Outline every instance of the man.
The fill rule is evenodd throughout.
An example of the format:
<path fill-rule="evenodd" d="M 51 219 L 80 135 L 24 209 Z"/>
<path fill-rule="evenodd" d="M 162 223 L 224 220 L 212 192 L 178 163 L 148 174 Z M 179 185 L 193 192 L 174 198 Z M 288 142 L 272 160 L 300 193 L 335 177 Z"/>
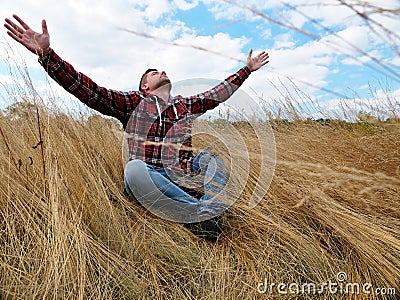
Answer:
<path fill-rule="evenodd" d="M 42 21 L 42 33 L 34 32 L 18 15 L 13 15 L 18 24 L 9 19 L 4 19 L 8 35 L 39 57 L 39 62 L 50 76 L 61 86 L 85 104 L 103 114 L 117 118 L 122 123 L 127 135 L 126 141 L 129 152 L 129 160 L 124 169 L 125 189 L 129 195 L 155 214 L 177 222 L 201 224 L 200 228 L 212 230 L 210 234 L 202 236 L 209 240 L 215 240 L 220 230 L 215 220 L 227 207 L 217 196 L 223 193 L 228 173 L 222 160 L 214 155 L 203 151 L 193 157 L 191 131 L 193 120 L 200 115 L 213 108 L 229 98 L 252 72 L 257 70 L 268 63 L 269 55 L 264 51 L 253 58 L 251 49 L 245 66 L 210 90 L 190 97 L 170 96 L 171 82 L 165 72 L 154 69 L 147 70 L 140 80 L 139 91 L 121 92 L 101 87 L 85 75 L 75 70 L 69 63 L 62 60 L 50 46 L 50 39 L 45 20 Z M 193 186 L 187 182 L 194 182 L 195 174 L 201 174 L 205 194 L 198 199 L 191 195 L 189 191 Z"/>

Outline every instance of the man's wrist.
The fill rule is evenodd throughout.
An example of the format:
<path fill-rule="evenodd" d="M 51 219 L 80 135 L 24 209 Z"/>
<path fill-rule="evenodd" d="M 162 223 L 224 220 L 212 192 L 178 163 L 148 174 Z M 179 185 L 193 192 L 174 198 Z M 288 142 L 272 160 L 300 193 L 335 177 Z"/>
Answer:
<path fill-rule="evenodd" d="M 253 72 L 252 71 L 249 66 L 245 65 L 244 68 L 245 70 L 246 68 L 246 70 L 249 74 Z"/>
<path fill-rule="evenodd" d="M 39 59 L 43 59 L 49 52 L 50 51 L 50 47 L 45 48 L 47 49 L 43 49 L 37 53 L 39 57 Z"/>
<path fill-rule="evenodd" d="M 49 48 L 45 50 L 39 56 L 39 53 L 37 53 L 38 55 L 38 60 L 39 62 L 42 66 L 47 65 L 48 61 L 49 62 L 52 51 L 52 48 L 49 47 Z"/>

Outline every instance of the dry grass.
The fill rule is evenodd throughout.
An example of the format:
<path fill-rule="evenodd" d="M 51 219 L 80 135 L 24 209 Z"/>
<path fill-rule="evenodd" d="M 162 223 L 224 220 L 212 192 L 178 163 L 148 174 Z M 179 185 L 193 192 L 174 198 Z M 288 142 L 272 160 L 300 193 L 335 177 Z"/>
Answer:
<path fill-rule="evenodd" d="M 342 270 L 348 274 L 348 282 L 362 283 L 369 282 L 375 287 L 396 287 L 399 294 L 400 278 L 400 194 L 399 163 L 400 136 L 396 126 L 388 128 L 378 125 L 372 130 L 361 127 L 347 128 L 304 123 L 273 124 L 277 145 L 277 165 L 272 184 L 264 200 L 253 209 L 249 209 L 244 201 L 250 194 L 251 188 L 245 190 L 224 221 L 226 232 L 216 244 L 207 243 L 194 236 L 181 225 L 157 218 L 127 199 L 122 192 L 121 134 L 108 122 L 99 117 L 90 122 L 78 121 L 64 115 L 39 109 L 46 172 L 44 177 L 40 146 L 32 149 L 39 141 L 36 111 L 21 118 L 1 117 L 2 140 L 0 144 L 1 192 L 0 298 L 9 299 L 227 299 L 252 299 L 258 297 L 257 284 L 267 278 L 268 282 L 321 283 L 334 280 L 337 273 Z M 340 298 L 344 296 L 325 294 L 325 298 Z M 253 140 L 249 130 L 248 141 L 251 150 Z M 258 174 L 250 174 L 249 187 L 253 184 L 252 179 Z M 370 299 L 379 299 L 375 294 Z"/>

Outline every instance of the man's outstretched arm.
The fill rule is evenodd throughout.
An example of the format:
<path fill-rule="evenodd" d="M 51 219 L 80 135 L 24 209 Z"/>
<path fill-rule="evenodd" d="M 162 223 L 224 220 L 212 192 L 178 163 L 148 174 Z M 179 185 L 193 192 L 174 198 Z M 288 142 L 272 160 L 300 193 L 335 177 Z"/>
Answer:
<path fill-rule="evenodd" d="M 121 92 L 107 89 L 98 85 L 87 76 L 82 73 L 78 72 L 67 62 L 61 59 L 50 47 L 50 36 L 44 19 L 42 22 L 42 33 L 35 32 L 20 18 L 16 15 L 13 15 L 14 19 L 19 23 L 19 25 L 9 19 L 5 19 L 5 27 L 7 28 L 9 36 L 33 53 L 39 55 L 39 61 L 50 76 L 54 80 L 67 91 L 72 94 L 85 104 L 103 114 L 115 117 L 124 124 L 131 112 L 139 102 L 139 92 Z"/>
<path fill-rule="evenodd" d="M 252 72 L 256 71 L 265 65 L 269 62 L 269 55 L 267 52 L 263 51 L 254 57 L 252 55 L 254 50 L 250 49 L 245 66 L 208 91 L 199 94 L 188 98 L 186 98 L 186 105 L 192 114 L 201 114 L 206 112 L 206 111 L 214 108 L 231 97 L 235 91 L 239 88 Z"/>

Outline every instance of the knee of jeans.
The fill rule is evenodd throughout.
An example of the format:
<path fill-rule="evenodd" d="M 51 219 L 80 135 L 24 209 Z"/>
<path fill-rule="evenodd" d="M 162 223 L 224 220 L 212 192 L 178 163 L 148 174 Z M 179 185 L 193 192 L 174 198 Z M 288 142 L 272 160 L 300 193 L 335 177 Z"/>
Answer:
<path fill-rule="evenodd" d="M 138 159 L 136 159 L 128 162 L 124 170 L 124 180 L 127 185 L 127 183 L 129 184 L 133 182 L 131 181 L 135 181 L 135 178 L 139 178 L 143 175 L 143 171 L 146 170 L 146 166 L 147 167 L 146 163 Z"/>

